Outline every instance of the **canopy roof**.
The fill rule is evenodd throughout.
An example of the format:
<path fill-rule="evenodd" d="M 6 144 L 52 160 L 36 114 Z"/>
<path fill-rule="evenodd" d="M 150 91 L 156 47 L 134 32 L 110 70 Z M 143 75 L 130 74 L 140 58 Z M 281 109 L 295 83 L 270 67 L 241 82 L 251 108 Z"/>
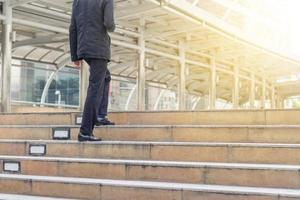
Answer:
<path fill-rule="evenodd" d="M 277 80 L 296 74 L 300 74 L 300 62 L 274 48 L 268 43 L 246 34 L 241 27 L 250 11 L 240 6 L 233 6 L 232 1 L 208 0 L 115 0 L 116 16 L 118 27 L 115 33 L 111 34 L 112 40 L 112 50 L 113 60 L 109 67 L 113 75 L 121 77 L 135 79 L 137 75 L 138 56 L 139 46 L 138 39 L 144 37 L 146 44 L 146 77 L 147 81 L 172 89 L 177 89 L 179 72 L 180 50 L 184 49 L 188 68 L 187 87 L 188 93 L 199 95 L 208 93 L 211 62 L 215 58 L 217 65 L 218 79 L 217 88 L 217 97 L 230 101 L 232 97 L 232 87 L 234 68 L 239 66 L 241 86 L 241 103 L 246 102 L 249 96 L 250 81 L 254 74 L 257 87 L 261 87 L 263 76 L 267 81 L 267 90 L 273 86 L 278 87 L 278 94 L 285 96 L 291 96 L 300 94 L 300 88 L 292 82 L 283 83 L 277 83 Z M 13 29 L 16 33 L 16 40 L 13 45 L 13 58 L 22 59 L 56 65 L 58 69 L 69 62 L 68 30 L 70 18 L 72 0 L 14 0 L 15 6 L 13 10 Z M 266 23 L 272 22 L 272 18 L 257 18 Z M 259 88 L 256 97 L 261 95 Z"/>

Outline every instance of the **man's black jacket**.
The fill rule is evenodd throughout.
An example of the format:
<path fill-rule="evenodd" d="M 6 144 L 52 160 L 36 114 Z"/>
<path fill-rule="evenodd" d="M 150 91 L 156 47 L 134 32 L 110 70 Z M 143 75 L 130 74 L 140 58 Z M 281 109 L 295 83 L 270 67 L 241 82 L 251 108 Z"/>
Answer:
<path fill-rule="evenodd" d="M 73 0 L 73 11 L 71 20 L 69 40 L 70 40 L 70 45 L 71 57 L 72 61 L 80 60 L 85 58 L 89 58 L 104 59 L 110 60 L 111 56 L 110 47 L 110 38 L 107 32 L 113 32 L 115 28 L 114 17 L 114 13 L 113 0 Z"/>

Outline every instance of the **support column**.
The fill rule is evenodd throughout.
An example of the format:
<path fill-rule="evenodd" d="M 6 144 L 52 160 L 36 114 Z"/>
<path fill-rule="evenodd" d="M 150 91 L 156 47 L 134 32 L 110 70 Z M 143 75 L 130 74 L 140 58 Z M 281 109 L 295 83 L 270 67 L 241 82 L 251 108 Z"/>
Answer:
<path fill-rule="evenodd" d="M 80 111 L 83 111 L 86 98 L 88 88 L 89 80 L 89 65 L 85 62 L 83 62 L 83 66 L 81 67 L 80 74 L 80 94 L 79 107 Z"/>
<path fill-rule="evenodd" d="M 285 98 L 283 96 L 280 101 L 280 105 L 281 109 L 284 109 L 285 107 Z"/>
<path fill-rule="evenodd" d="M 139 50 L 139 54 L 138 71 L 138 75 L 137 79 L 138 89 L 137 104 L 139 112 L 140 111 L 144 111 L 145 109 L 145 86 L 146 82 L 145 75 L 145 44 L 144 31 L 145 21 L 142 19 L 140 23 L 141 26 L 140 26 L 139 30 L 140 36 L 138 40 Z"/>
<path fill-rule="evenodd" d="M 210 91 L 209 98 L 209 108 L 211 109 L 215 109 L 216 107 L 216 102 L 217 94 L 216 96 L 217 80 L 216 63 L 215 57 L 214 56 L 211 60 L 211 64 L 210 77 L 210 88 L 209 93 Z"/>
<path fill-rule="evenodd" d="M 255 90 L 255 74 L 253 73 L 251 73 L 251 80 L 250 95 L 250 100 L 249 98 L 250 104 L 250 108 L 253 109 L 255 108 L 255 97 L 256 99 L 255 95 L 256 91 Z"/>
<path fill-rule="evenodd" d="M 281 97 L 278 95 L 277 94 L 276 101 L 276 107 L 279 109 L 281 109 Z"/>
<path fill-rule="evenodd" d="M 234 80 L 233 95 L 233 108 L 235 109 L 239 108 L 239 69 L 236 65 L 234 68 Z"/>
<path fill-rule="evenodd" d="M 12 41 L 11 37 L 12 29 L 12 7 L 9 6 L 10 1 L 7 1 L 3 2 L 3 14 L 6 18 L 2 21 L 2 66 L 1 75 L 2 73 L 1 82 L 1 111 L 4 112 L 11 112 L 11 77 L 12 55 Z"/>
<path fill-rule="evenodd" d="M 262 83 L 262 90 L 261 105 L 261 109 L 265 109 L 266 105 L 265 107 L 266 101 L 266 80 L 265 76 L 263 76 Z"/>
<path fill-rule="evenodd" d="M 274 109 L 276 108 L 275 93 L 275 89 L 274 85 L 272 85 L 271 90 L 271 108 Z"/>
<path fill-rule="evenodd" d="M 277 108 L 280 109 L 284 109 L 284 105 L 285 97 L 277 95 Z"/>
<path fill-rule="evenodd" d="M 185 46 L 183 42 L 182 41 L 179 43 L 180 49 L 179 47 L 180 65 L 179 76 L 178 93 L 178 98 L 179 110 L 185 110 L 186 108 L 186 101 L 185 97 L 186 93 L 186 70 L 185 53 Z"/>

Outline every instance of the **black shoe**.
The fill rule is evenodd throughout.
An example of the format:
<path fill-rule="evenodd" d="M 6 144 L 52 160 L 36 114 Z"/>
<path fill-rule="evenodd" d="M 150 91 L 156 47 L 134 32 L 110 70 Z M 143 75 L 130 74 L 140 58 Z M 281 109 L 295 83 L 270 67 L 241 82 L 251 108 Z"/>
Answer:
<path fill-rule="evenodd" d="M 112 125 L 116 125 L 114 124 L 116 123 L 112 122 L 106 118 L 98 118 L 95 124 L 97 126 L 103 126 Z"/>
<path fill-rule="evenodd" d="M 93 135 L 85 135 L 81 133 L 79 133 L 78 136 L 78 140 L 79 142 L 90 141 L 102 141 L 102 139 L 101 138 L 97 138 Z"/>

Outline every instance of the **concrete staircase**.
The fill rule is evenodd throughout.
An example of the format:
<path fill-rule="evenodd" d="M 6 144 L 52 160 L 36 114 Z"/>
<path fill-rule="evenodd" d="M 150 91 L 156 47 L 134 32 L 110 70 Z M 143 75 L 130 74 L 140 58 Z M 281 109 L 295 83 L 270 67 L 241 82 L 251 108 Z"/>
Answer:
<path fill-rule="evenodd" d="M 95 129 L 95 135 L 106 141 L 94 143 L 77 143 L 76 138 L 81 118 L 79 113 L 32 113 L 4 114 L 0 115 L 0 199 L 54 199 L 147 200 L 157 199 L 163 200 L 281 200 L 300 199 L 300 110 L 275 110 L 255 111 L 238 110 L 232 111 L 170 112 L 151 112 L 143 113 L 137 112 L 111 113 L 110 117 L 119 125 L 112 127 L 103 127 Z"/>

